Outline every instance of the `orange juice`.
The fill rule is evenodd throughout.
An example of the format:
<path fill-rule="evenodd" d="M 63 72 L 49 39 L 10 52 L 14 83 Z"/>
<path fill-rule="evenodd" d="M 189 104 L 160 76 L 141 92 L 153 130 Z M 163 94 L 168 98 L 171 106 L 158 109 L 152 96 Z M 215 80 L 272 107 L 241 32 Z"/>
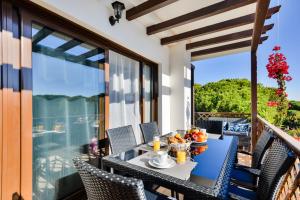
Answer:
<path fill-rule="evenodd" d="M 186 159 L 186 151 L 184 150 L 178 150 L 177 153 L 177 163 L 181 164 L 185 163 Z"/>
<path fill-rule="evenodd" d="M 159 136 L 154 136 L 153 139 L 153 150 L 155 151 L 159 151 L 160 149 L 160 140 Z"/>

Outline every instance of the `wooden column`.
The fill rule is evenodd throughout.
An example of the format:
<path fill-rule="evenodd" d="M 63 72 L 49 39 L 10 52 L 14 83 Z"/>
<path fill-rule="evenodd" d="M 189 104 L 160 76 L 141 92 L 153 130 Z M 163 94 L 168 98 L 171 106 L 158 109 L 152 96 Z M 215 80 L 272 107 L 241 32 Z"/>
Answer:
<path fill-rule="evenodd" d="M 255 147 L 257 139 L 257 58 L 256 51 L 251 51 L 251 111 L 252 133 L 252 149 Z"/>
<path fill-rule="evenodd" d="M 194 75 L 195 67 L 192 63 L 191 66 L 191 124 L 194 125 L 195 123 L 195 115 L 194 117 L 195 111 L 194 95 Z"/>

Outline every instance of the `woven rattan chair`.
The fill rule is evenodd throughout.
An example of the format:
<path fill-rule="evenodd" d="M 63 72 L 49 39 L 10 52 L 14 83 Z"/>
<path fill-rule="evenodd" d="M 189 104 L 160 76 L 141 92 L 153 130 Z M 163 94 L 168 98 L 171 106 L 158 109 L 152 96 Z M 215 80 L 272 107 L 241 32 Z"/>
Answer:
<path fill-rule="evenodd" d="M 200 128 L 207 129 L 205 130 L 209 133 L 222 135 L 221 136 L 222 138 L 223 134 L 223 121 L 213 120 L 197 120 L 195 123 L 196 126 Z"/>
<path fill-rule="evenodd" d="M 112 174 L 101 170 L 83 161 L 78 158 L 73 159 L 74 164 L 78 171 L 84 185 L 87 194 L 88 200 L 125 200 L 123 199 L 130 200 L 165 200 L 170 198 L 161 194 L 155 192 L 151 192 L 144 189 L 143 181 L 133 178 L 129 178 L 118 175 Z"/>
<path fill-rule="evenodd" d="M 234 179 L 245 182 L 249 182 L 253 183 L 256 182 L 255 177 L 253 180 L 253 176 L 250 174 L 254 171 L 257 171 L 257 169 L 261 169 L 261 166 L 265 157 L 266 157 L 268 151 L 267 151 L 271 145 L 274 139 L 273 135 L 269 132 L 265 129 L 259 138 L 252 154 L 248 152 L 242 151 L 237 152 L 240 153 L 252 156 L 252 160 L 251 167 L 244 166 L 240 165 L 236 165 L 236 168 L 233 170 L 231 178 Z"/>
<path fill-rule="evenodd" d="M 160 133 L 156 122 L 149 122 L 151 123 L 146 123 L 140 124 L 141 131 L 143 136 L 144 142 L 147 143 L 153 140 L 153 136 L 156 135 L 160 135 Z"/>
<path fill-rule="evenodd" d="M 295 160 L 295 156 L 293 152 L 281 141 L 278 139 L 273 142 L 273 143 L 267 155 L 264 163 L 260 172 L 253 173 L 253 176 L 259 176 L 258 184 L 251 184 L 238 181 L 233 181 L 230 187 L 230 191 L 229 193 L 232 199 L 256 199 L 263 200 L 276 199 L 276 193 L 278 190 L 279 185 L 284 177 L 286 173 Z"/>
<path fill-rule="evenodd" d="M 136 138 L 135 137 L 132 126 L 130 124 L 129 126 L 125 126 L 106 130 L 111 148 L 113 154 L 116 154 L 133 148 L 137 146 Z"/>

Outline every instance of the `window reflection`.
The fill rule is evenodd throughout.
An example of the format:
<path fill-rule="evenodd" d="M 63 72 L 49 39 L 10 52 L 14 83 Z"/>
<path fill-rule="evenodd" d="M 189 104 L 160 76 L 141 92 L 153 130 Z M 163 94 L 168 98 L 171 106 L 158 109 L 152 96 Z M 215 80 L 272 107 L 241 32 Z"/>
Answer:
<path fill-rule="evenodd" d="M 33 68 L 33 173 L 33 199 L 40 200 L 56 199 L 62 197 L 72 190 L 76 190 L 79 180 L 72 162 L 72 158 L 79 156 L 87 160 L 92 160 L 98 155 L 97 142 L 100 134 L 104 135 L 104 95 L 105 91 L 104 72 L 104 50 L 84 43 L 79 43 L 76 39 L 68 37 L 63 34 L 39 25 L 33 24 L 32 30 L 33 44 L 32 62 Z M 72 187 L 65 184 L 71 181 Z M 71 42 L 69 41 L 77 41 L 78 45 Z"/>

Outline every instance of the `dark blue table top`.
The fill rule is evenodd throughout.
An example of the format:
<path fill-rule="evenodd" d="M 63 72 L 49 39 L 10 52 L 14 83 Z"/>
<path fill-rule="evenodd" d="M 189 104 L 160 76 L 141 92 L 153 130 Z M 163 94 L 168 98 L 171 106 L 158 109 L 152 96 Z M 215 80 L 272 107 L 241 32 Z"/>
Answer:
<path fill-rule="evenodd" d="M 191 175 L 189 181 L 193 182 L 199 185 L 212 188 L 214 187 L 219 177 L 227 155 L 231 147 L 233 140 L 233 136 L 224 136 L 224 139 L 213 139 L 209 138 L 207 142 L 208 147 L 205 151 L 198 155 L 191 157 L 197 164 L 193 170 L 192 169 Z M 126 161 L 138 156 L 148 151 L 133 149 L 114 156 L 116 158 Z M 192 145 L 192 149 L 196 146 Z"/>
<path fill-rule="evenodd" d="M 190 181 L 206 186 L 213 187 L 218 179 L 227 155 L 230 149 L 232 142 L 233 137 L 231 136 L 224 136 L 223 140 L 219 139 L 211 139 L 209 138 L 207 142 L 208 147 L 207 150 L 202 153 L 198 155 L 193 157 L 194 161 L 198 163 L 197 164 L 196 167 L 192 170 L 191 174 Z"/>

